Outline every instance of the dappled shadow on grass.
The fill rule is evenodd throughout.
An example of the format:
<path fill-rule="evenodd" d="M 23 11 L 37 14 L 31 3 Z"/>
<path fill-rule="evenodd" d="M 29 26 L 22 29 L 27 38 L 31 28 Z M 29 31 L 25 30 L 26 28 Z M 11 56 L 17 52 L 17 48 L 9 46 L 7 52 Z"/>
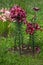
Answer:
<path fill-rule="evenodd" d="M 31 55 L 29 55 L 25 54 L 27 55 L 23 54 L 21 56 L 18 52 L 14 53 L 16 52 L 12 53 L 11 51 L 6 51 L 8 52 L 3 52 L 1 57 L 0 55 L 0 65 L 23 65 L 21 64 L 28 65 L 37 65 L 35 64 L 39 65 L 43 65 L 43 59 L 40 59 L 41 55 L 39 54 L 38 58 L 36 54 L 34 57 Z"/>
<path fill-rule="evenodd" d="M 33 57 L 32 55 L 28 54 L 24 54 L 20 55 L 19 52 L 15 51 L 17 52 L 12 52 L 11 50 L 9 51 L 5 49 L 5 50 L 2 51 L 1 49 L 0 58 L 0 65 L 23 65 L 21 64 L 26 65 L 37 65 L 35 64 L 39 65 L 43 65 L 43 60 L 42 55 L 43 57 L 42 52 L 38 55 L 37 54 Z M 8 47 L 8 49 L 9 49 L 9 48 Z M 10 47 L 10 49 L 11 49 L 11 48 Z"/>
<path fill-rule="evenodd" d="M 40 47 L 34 47 L 34 53 L 33 50 L 31 46 L 28 46 L 24 45 L 26 46 L 22 46 L 20 47 L 18 46 L 14 47 L 14 46 L 10 48 L 8 48 L 8 51 L 12 53 L 16 53 L 16 52 L 20 54 L 21 55 L 29 55 L 27 56 L 31 55 L 33 56 L 37 55 L 38 56 L 41 52 L 41 51 Z"/>
<path fill-rule="evenodd" d="M 30 54 L 30 52 L 29 53 L 23 53 L 20 55 L 18 50 L 15 50 L 15 52 L 14 52 L 14 46 L 13 46 L 13 43 L 12 43 L 13 39 L 11 38 L 9 39 L 8 37 L 7 40 L 5 38 L 2 38 L 0 39 L 0 65 L 43 65 L 43 49 L 41 49 L 41 51 L 40 54 L 35 54 L 33 58 L 32 54 Z M 6 41 L 7 41 L 7 42 Z M 42 48 L 43 48 L 43 47 Z M 24 52 L 24 51 L 23 51 Z"/>

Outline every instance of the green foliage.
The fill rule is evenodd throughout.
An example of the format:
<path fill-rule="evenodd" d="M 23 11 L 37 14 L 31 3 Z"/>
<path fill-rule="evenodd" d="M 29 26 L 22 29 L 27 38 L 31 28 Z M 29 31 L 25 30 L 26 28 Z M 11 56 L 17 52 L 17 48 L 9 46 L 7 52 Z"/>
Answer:
<path fill-rule="evenodd" d="M 32 1 L 28 0 L 21 0 L 23 1 L 19 0 L 10 0 L 12 1 L 8 0 L 0 0 L 0 8 L 4 7 L 5 8 L 9 8 L 13 6 L 15 4 L 19 5 L 24 9 L 26 10 L 27 16 L 27 20 L 30 22 L 34 14 L 34 12 L 32 8 L 35 6 L 37 6 L 41 9 L 40 10 L 37 14 L 37 18 L 38 16 L 37 21 L 42 27 L 43 29 L 43 5 L 42 7 L 43 3 L 43 0 L 39 1 L 41 0 L 36 1 L 38 0 L 34 1 L 36 0 L 30 0 Z M 7 31 L 8 32 L 8 36 L 14 36 L 15 31 L 18 30 L 16 27 L 15 23 L 8 23 L 9 22 L 5 23 L 7 22 L 4 23 L 0 21 L 0 35 L 4 35 L 2 34 Z M 26 34 L 25 29 L 26 31 L 26 27 L 23 23 L 22 25 L 21 32 L 23 36 L 24 40 L 23 38 L 23 43 L 29 44 L 27 43 L 31 42 L 29 40 L 29 35 Z M 41 31 L 42 35 L 40 33 L 41 32 L 36 32 L 35 37 L 35 44 L 37 44 L 41 43 L 42 40 L 43 42 L 43 31 L 42 33 Z M 10 28 L 8 28 L 8 25 L 10 24 Z M 40 37 L 40 41 L 40 43 L 38 39 L 39 39 Z M 41 36 L 41 39 L 40 36 L 40 34 Z"/>
<path fill-rule="evenodd" d="M 42 50 L 40 54 L 39 55 L 35 55 L 34 59 L 32 56 L 28 55 L 24 55 L 20 56 L 18 52 L 14 53 L 13 53 L 7 50 L 12 47 L 13 47 L 14 43 L 14 41 L 13 43 L 14 39 L 10 37 L 6 39 L 7 38 L 2 37 L 4 38 L 0 38 L 0 44 L 1 42 L 0 46 L 0 50 L 1 48 L 0 53 L 0 65 L 23 65 L 21 64 L 26 65 L 43 65 L 43 47 L 41 48 Z"/>
<path fill-rule="evenodd" d="M 15 53 L 14 53 L 7 51 L 9 47 L 10 49 L 13 45 L 14 47 L 14 37 L 13 37 L 15 32 L 13 31 L 17 30 L 15 23 L 11 23 L 6 22 L 8 23 L 4 22 L 6 23 L 0 21 L 0 35 L 2 35 L 7 29 L 8 33 L 8 36 L 9 34 L 8 38 L 6 38 L 2 37 L 2 39 L 0 36 L 0 65 L 43 65 L 43 31 L 41 32 L 42 31 L 37 31 L 35 34 L 35 45 L 39 45 L 41 48 L 41 53 L 40 54 L 35 56 L 35 58 L 34 58 L 30 56 L 26 56 L 24 55 L 20 56 L 17 52 Z M 27 16 L 27 20 L 30 21 L 31 21 L 32 17 L 33 17 L 34 13 L 32 8 L 35 6 L 37 6 L 41 9 L 40 10 L 37 14 L 37 18 L 38 16 L 37 21 L 42 27 L 43 29 L 43 0 L 0 0 L 0 10 L 3 6 L 5 8 L 9 8 L 13 6 L 15 4 L 19 5 L 26 10 Z M 29 35 L 26 34 L 25 29 L 26 31 L 26 27 L 23 23 L 22 25 L 21 32 L 22 32 L 23 38 L 23 43 L 28 44 L 28 43 L 31 44 L 28 42 L 32 42 L 29 40 Z M 8 25 L 10 24 L 10 28 L 8 30 Z"/>

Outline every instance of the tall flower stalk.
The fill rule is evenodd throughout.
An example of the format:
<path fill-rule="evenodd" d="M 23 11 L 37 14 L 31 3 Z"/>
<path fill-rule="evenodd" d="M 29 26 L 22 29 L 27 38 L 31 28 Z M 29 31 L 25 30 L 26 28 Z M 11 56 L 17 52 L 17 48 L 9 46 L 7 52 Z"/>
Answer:
<path fill-rule="evenodd" d="M 33 9 L 35 13 L 33 18 L 34 22 L 32 22 L 35 28 L 39 29 L 40 29 L 40 25 L 39 27 L 38 24 L 37 25 L 36 22 L 37 16 L 36 15 L 38 14 L 36 14 L 39 10 L 39 8 L 38 7 L 34 7 Z M 33 54 L 34 56 L 34 52 L 35 42 L 34 37 L 35 39 L 34 35 L 36 30 L 35 30 L 33 35 L 32 36 L 32 43 L 33 47 L 32 52 L 33 50 Z M 35 27 L 35 23 L 36 25 L 36 27 Z"/>
<path fill-rule="evenodd" d="M 12 21 L 10 17 L 10 11 L 5 8 L 1 8 L 3 9 L 0 9 L 0 21 L 4 23 L 2 24 L 7 24 L 5 26 L 6 28 L 4 32 L 3 31 L 3 36 L 6 37 L 8 36 L 9 27 L 7 26 L 9 25 L 8 21 Z"/>
<path fill-rule="evenodd" d="M 18 33 L 17 33 L 19 38 L 19 50 L 21 55 L 21 48 L 20 47 L 21 46 L 21 41 L 20 41 L 20 38 L 21 38 L 22 41 L 24 40 L 21 37 L 23 36 L 21 36 L 21 25 L 22 25 L 22 23 L 26 23 L 26 14 L 25 11 L 20 7 L 19 6 L 15 6 L 11 8 L 11 10 L 10 10 L 10 17 L 11 17 L 11 19 L 13 19 L 13 21 L 16 20 L 17 26 L 18 27 Z M 16 44 L 16 39 L 15 39 L 15 44 Z M 16 36 L 15 37 L 16 38 Z M 20 37 L 21 36 L 21 37 Z"/>
<path fill-rule="evenodd" d="M 36 17 L 37 19 L 36 14 L 39 9 L 40 8 L 34 7 L 36 8 L 33 8 L 35 13 L 33 18 L 32 19 L 30 23 L 27 23 L 26 33 L 28 34 L 29 32 L 32 43 L 32 49 L 34 55 L 34 46 L 35 42 L 34 39 L 34 35 L 37 30 L 41 30 L 40 26 L 36 23 Z"/>

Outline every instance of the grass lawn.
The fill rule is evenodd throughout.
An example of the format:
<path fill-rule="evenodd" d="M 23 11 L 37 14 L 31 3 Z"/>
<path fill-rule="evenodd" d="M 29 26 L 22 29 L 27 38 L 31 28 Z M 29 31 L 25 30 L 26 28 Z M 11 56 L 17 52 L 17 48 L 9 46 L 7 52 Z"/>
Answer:
<path fill-rule="evenodd" d="M 32 55 L 21 55 L 20 57 L 19 53 L 16 52 L 16 53 L 10 52 L 8 51 L 8 48 L 11 48 L 15 44 L 12 41 L 14 40 L 12 38 L 7 38 L 7 40 L 5 38 L 1 38 L 0 41 L 1 44 L 0 44 L 0 65 L 43 65 L 43 50 L 40 53 L 39 55 L 36 55 L 34 57 Z M 6 41 L 7 41 L 7 42 Z"/>
<path fill-rule="evenodd" d="M 40 48 L 41 46 L 41 51 L 39 55 L 35 55 L 33 58 L 32 55 L 21 55 L 20 57 L 19 53 L 16 52 L 16 53 L 9 52 L 8 49 L 8 48 L 12 48 L 10 47 L 14 46 L 14 38 L 13 37 L 3 38 L 5 37 L 0 37 L 0 65 L 43 65 L 43 31 L 41 32 L 42 31 L 38 31 L 37 33 L 36 31 L 35 38 L 35 44 L 39 44 Z M 12 1 L 8 0 L 0 0 L 0 8 L 5 7 L 9 8 L 10 7 L 13 5 L 14 5 L 14 3 L 19 5 L 23 7 L 21 8 L 24 8 L 26 10 L 27 14 L 27 20 L 29 20 L 30 21 L 34 14 L 33 10 L 32 9 L 34 5 L 39 7 L 40 9 L 40 10 L 37 14 L 37 20 L 36 20 L 42 27 L 43 29 L 43 0 L 20 0 L 22 1 L 18 0 L 17 1 L 15 0 L 10 0 Z M 27 41 L 28 35 L 24 34 L 24 43 L 25 43 L 29 42 Z M 3 26 L 0 22 L 0 33 L 4 30 L 3 27 Z M 13 25 L 12 24 L 12 26 L 13 26 Z"/>

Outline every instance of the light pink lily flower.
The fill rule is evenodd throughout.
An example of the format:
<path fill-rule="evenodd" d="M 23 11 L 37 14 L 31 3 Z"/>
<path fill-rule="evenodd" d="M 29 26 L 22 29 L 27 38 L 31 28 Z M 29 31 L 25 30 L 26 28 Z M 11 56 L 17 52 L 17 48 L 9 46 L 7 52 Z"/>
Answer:
<path fill-rule="evenodd" d="M 2 15 L 0 15 L 0 20 L 4 22 L 6 21 L 6 17 Z"/>
<path fill-rule="evenodd" d="M 3 13 L 7 10 L 4 8 L 3 8 L 0 10 L 1 13 Z"/>
<path fill-rule="evenodd" d="M 13 19 L 11 19 L 10 15 L 10 11 L 5 8 L 6 9 L 2 8 L 0 11 L 1 12 L 0 19 L 1 21 L 5 22 L 6 20 L 11 21 L 13 21 Z"/>

